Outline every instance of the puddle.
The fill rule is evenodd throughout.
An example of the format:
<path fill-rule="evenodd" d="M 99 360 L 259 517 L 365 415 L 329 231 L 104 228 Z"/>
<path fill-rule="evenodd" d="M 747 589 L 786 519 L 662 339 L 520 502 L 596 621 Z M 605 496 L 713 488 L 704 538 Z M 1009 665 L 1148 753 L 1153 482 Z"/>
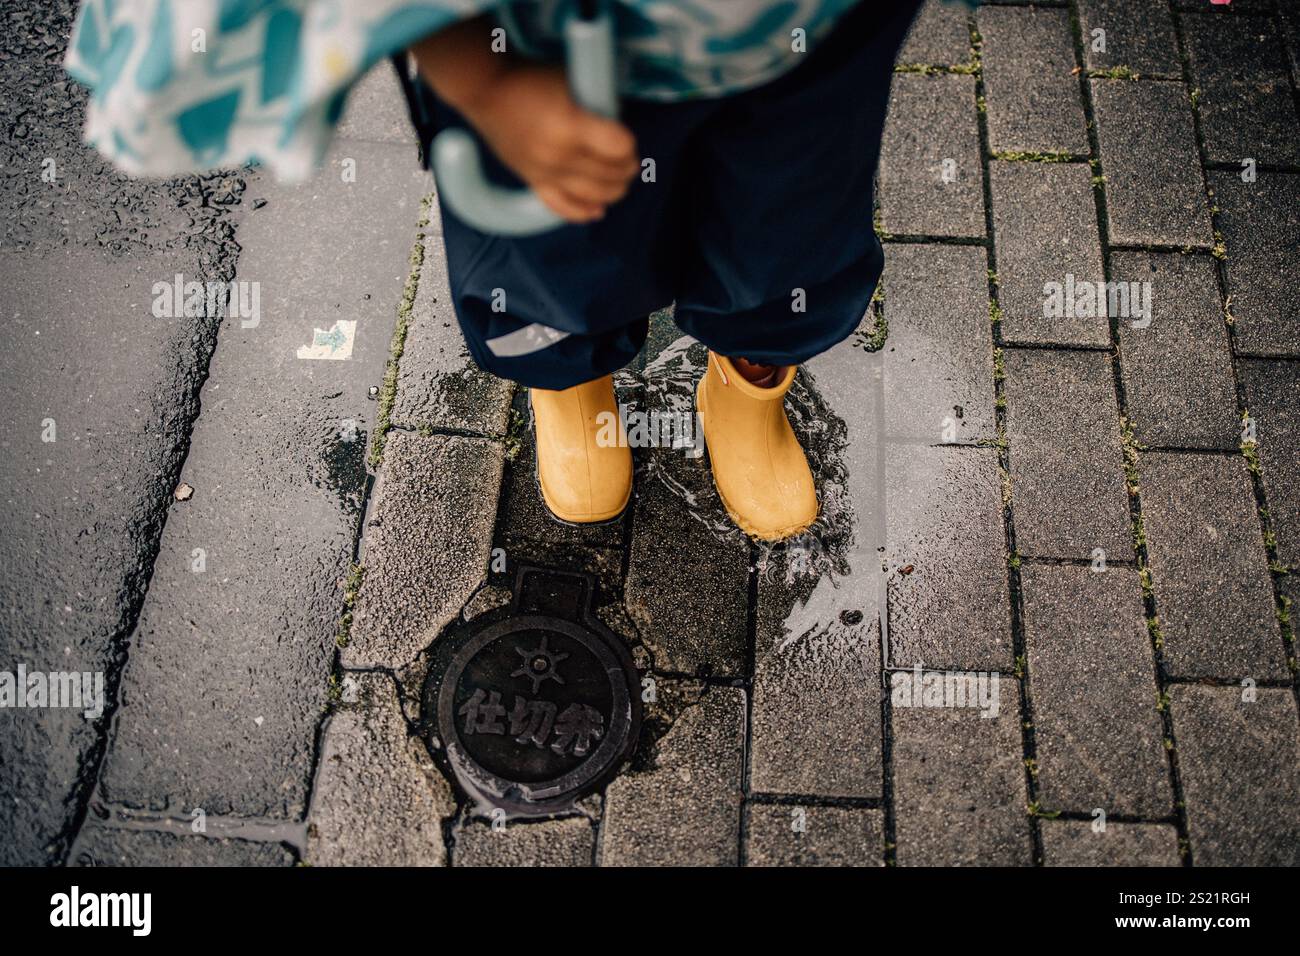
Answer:
<path fill-rule="evenodd" d="M 817 391 L 813 375 L 802 368 L 786 398 L 787 412 L 817 478 L 821 512 L 816 523 L 805 533 L 784 543 L 783 548 L 793 560 L 785 562 L 788 575 L 849 574 L 847 555 L 852 546 L 855 520 L 848 484 L 849 474 L 845 453 L 849 444 L 848 427 Z M 689 458 L 684 450 L 656 449 L 646 456 L 642 481 L 660 481 L 681 503 L 683 511 L 718 540 L 732 542 L 744 539 L 726 512 L 713 487 L 707 457 Z M 615 379 L 622 390 L 641 385 L 647 410 L 666 411 L 676 416 L 690 415 L 694 409 L 696 385 L 706 370 L 707 349 L 691 337 L 683 335 L 662 349 L 639 373 L 626 369 Z M 777 573 L 772 557 L 779 544 L 755 542 L 757 570 L 766 577 Z"/>
<path fill-rule="evenodd" d="M 359 511 L 364 499 L 367 476 L 365 457 L 367 445 L 367 433 L 355 420 L 344 420 L 341 424 L 337 422 L 327 423 L 320 441 L 320 463 L 310 466 L 310 479 L 315 486 L 325 488 L 333 492 L 344 512 L 351 515 Z"/>

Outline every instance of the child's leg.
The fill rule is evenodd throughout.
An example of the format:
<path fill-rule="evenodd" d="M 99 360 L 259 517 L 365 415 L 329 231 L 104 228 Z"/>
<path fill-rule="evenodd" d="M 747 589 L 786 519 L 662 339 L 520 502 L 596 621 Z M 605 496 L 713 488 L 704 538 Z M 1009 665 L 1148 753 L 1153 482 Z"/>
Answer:
<path fill-rule="evenodd" d="M 883 253 L 873 228 L 874 180 L 894 62 L 918 2 L 888 4 L 863 3 L 843 19 L 833 36 L 810 54 L 808 62 L 773 83 L 731 98 L 694 140 L 680 175 L 695 182 L 695 197 L 683 235 L 690 245 L 683 252 L 683 273 L 675 295 L 677 324 L 719 353 L 771 365 L 799 364 L 852 334 L 864 315 L 883 267 Z"/>
<path fill-rule="evenodd" d="M 873 229 L 873 186 L 894 60 L 918 4 L 909 2 L 886 7 L 863 3 L 840 23 L 834 36 L 811 54 L 808 62 L 776 82 L 730 99 L 697 138 L 682 173 L 698 182 L 686 235 L 690 237 L 677 296 L 677 324 L 714 350 L 697 396 L 715 483 L 734 521 L 749 534 L 775 540 L 799 533 L 817 518 L 818 504 L 810 468 L 784 412 L 783 398 L 794 377 L 794 366 L 846 338 L 862 321 L 883 267 L 883 253 Z"/>

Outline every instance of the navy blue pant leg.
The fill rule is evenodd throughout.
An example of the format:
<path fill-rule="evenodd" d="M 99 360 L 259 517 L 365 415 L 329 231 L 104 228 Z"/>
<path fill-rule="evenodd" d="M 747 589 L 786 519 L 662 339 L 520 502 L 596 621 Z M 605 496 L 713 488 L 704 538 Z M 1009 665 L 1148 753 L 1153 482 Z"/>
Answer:
<path fill-rule="evenodd" d="M 842 341 L 860 325 L 883 269 L 883 252 L 873 227 L 873 180 L 878 161 L 894 61 L 915 12 L 915 4 L 862 4 L 844 17 L 832 36 L 804 64 L 774 82 L 728 99 L 692 144 L 679 178 L 694 191 L 685 235 L 689 240 L 676 293 L 675 319 L 682 329 L 722 354 L 770 364 L 799 364 Z"/>

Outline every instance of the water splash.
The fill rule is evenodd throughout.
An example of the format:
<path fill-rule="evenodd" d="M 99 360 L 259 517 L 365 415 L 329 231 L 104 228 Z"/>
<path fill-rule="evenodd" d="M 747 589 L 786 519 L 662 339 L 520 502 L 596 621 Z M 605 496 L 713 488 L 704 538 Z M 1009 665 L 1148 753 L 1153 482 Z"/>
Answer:
<path fill-rule="evenodd" d="M 796 577 L 814 579 L 828 574 L 832 579 L 850 573 L 849 552 L 853 548 L 855 516 L 848 488 L 849 471 L 843 454 L 848 444 L 848 427 L 819 394 L 812 374 L 804 367 L 797 375 L 785 402 L 792 426 L 808 456 L 816 480 L 821 509 L 817 522 L 806 532 L 783 543 L 754 542 L 755 567 L 768 583 L 780 572 L 790 584 Z M 707 349 L 692 337 L 682 334 L 655 354 L 640 373 L 626 368 L 615 380 L 622 389 L 640 387 L 647 408 L 687 416 L 695 410 L 695 387 L 707 368 Z M 713 485 L 706 456 L 692 461 L 679 450 L 659 450 L 645 457 L 645 480 L 661 482 L 683 504 L 685 513 L 720 541 L 734 541 L 743 537 L 728 515 Z M 780 571 L 773 557 L 781 551 L 787 556 Z"/>

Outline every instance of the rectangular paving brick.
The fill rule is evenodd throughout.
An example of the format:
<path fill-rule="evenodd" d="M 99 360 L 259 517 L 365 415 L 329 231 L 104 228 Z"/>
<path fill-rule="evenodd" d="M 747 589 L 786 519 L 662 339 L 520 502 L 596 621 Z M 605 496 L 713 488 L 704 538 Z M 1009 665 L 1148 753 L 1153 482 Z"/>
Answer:
<path fill-rule="evenodd" d="M 1244 701 L 1242 687 L 1176 686 L 1170 689 L 1172 713 L 1182 784 L 1186 800 L 1190 842 L 1194 864 L 1204 866 L 1300 866 L 1300 750 L 1295 699 L 1290 689 L 1255 688 L 1253 702 Z"/>
<path fill-rule="evenodd" d="M 1015 682 L 1007 679 L 1000 684 L 1001 708 L 997 718 L 985 718 L 976 708 L 894 708 L 892 712 L 896 852 L 899 865 L 913 866 L 1028 865 L 1032 859 L 1018 697 Z"/>
<path fill-rule="evenodd" d="M 398 698 L 396 681 L 385 673 L 348 674 L 342 699 L 325 726 L 311 806 L 305 861 L 313 866 L 444 866 L 447 859 L 441 824 L 457 811 L 450 784 L 436 767 L 423 741 L 412 734 Z"/>
<path fill-rule="evenodd" d="M 412 661 L 448 623 L 455 619 L 468 599 L 487 577 L 495 512 L 494 495 L 501 482 L 503 452 L 499 443 L 466 437 L 422 436 L 394 431 L 386 444 L 385 460 L 368 523 L 362 559 L 365 570 L 354 613 L 349 644 L 341 651 L 345 666 L 398 668 Z"/>
<path fill-rule="evenodd" d="M 599 856 L 602 865 L 625 866 L 664 865 L 683 866 L 734 865 L 738 862 L 741 813 L 741 784 L 745 721 L 745 692 L 738 688 L 714 687 L 707 689 L 696 703 L 687 704 L 656 744 L 649 769 L 639 772 L 625 772 L 611 783 L 606 792 Z M 669 692 L 669 681 L 659 681 L 658 694 L 662 697 Z"/>
<path fill-rule="evenodd" d="M 1073 72 L 1076 64 L 1068 10 L 1056 8 L 985 8 L 978 11 L 977 25 L 983 41 L 982 60 L 990 148 L 995 151 L 1060 151 L 1086 156 L 1089 146 L 1078 78 Z"/>
<path fill-rule="evenodd" d="M 1235 318 L 1234 337 L 1238 354 L 1278 354 L 1300 356 L 1300 299 L 1294 292 L 1300 284 L 1300 218 L 1294 211 L 1300 208 L 1300 175 L 1259 171 L 1255 183 L 1244 182 L 1236 172 L 1214 172 L 1210 177 L 1218 210 L 1216 221 L 1224 239 L 1227 255 L 1224 265 L 1227 277 L 1226 290 L 1231 297 L 1230 310 Z"/>
<path fill-rule="evenodd" d="M 288 867 L 296 862 L 292 853 L 279 843 L 267 843 L 192 834 L 187 828 L 179 832 L 155 831 L 106 825 L 92 818 L 79 833 L 70 853 L 67 865 L 81 867 L 114 867 L 137 866 L 164 867 L 192 866 L 199 867 Z"/>
<path fill-rule="evenodd" d="M 1006 543 L 997 457 L 993 449 L 891 445 L 886 451 L 886 549 L 883 562 L 888 570 L 887 659 L 892 666 L 970 669 L 1008 669 L 1012 661 L 1006 562 Z"/>
<path fill-rule="evenodd" d="M 891 244 L 887 249 L 884 281 L 888 337 L 883 351 L 887 433 L 892 437 L 908 437 L 934 443 L 972 443 L 995 436 L 992 336 L 988 316 L 987 255 L 983 248 L 951 245 Z"/>
<path fill-rule="evenodd" d="M 879 203 L 882 228 L 888 233 L 954 237 L 984 237 L 983 166 L 980 155 L 974 76 L 944 74 L 935 76 L 903 73 L 894 75 L 879 167 Z"/>
<path fill-rule="evenodd" d="M 1300 164 L 1300 125 L 1288 72 L 1287 56 L 1273 19 L 1258 17 L 1221 17 L 1207 14 L 1182 18 L 1193 79 L 1200 92 L 1196 103 L 1207 155 L 1213 161 L 1237 162 L 1248 156 L 1258 163 Z"/>
<path fill-rule="evenodd" d="M 963 6 L 944 3 L 939 0 L 926 0 L 919 10 L 898 57 L 898 64 L 954 65 L 967 64 L 972 58 L 971 42 L 967 11 Z"/>
<path fill-rule="evenodd" d="M 1114 867 L 1159 866 L 1173 867 L 1181 865 L 1176 828 L 1170 824 L 1106 823 L 1104 831 L 1093 830 L 1094 821 L 1044 820 L 1041 827 L 1045 866 Z"/>
<path fill-rule="evenodd" d="M 1118 322 L 1122 374 L 1129 417 L 1138 441 L 1146 446 L 1233 449 L 1239 446 L 1241 423 L 1237 407 L 1228 329 L 1224 319 L 1214 261 L 1208 257 L 1116 251 L 1111 258 L 1111 280 L 1122 283 L 1150 283 L 1151 316 L 1122 318 Z"/>
<path fill-rule="evenodd" d="M 1110 240 L 1118 244 L 1164 244 L 1206 246 L 1211 245 L 1211 227 L 1187 87 L 1181 83 L 1093 79 L 1091 85 L 1105 186 Z"/>
<path fill-rule="evenodd" d="M 1237 456 L 1153 453 L 1140 456 L 1143 515 L 1157 610 L 1164 641 L 1163 656 L 1167 672 L 1178 677 L 1285 678 L 1289 675 L 1283 655 L 1260 524 L 1244 459 Z"/>
<path fill-rule="evenodd" d="M 880 797 L 882 785 L 879 619 L 876 595 L 867 553 L 853 556 L 861 571 L 854 580 L 832 580 L 829 568 L 819 572 L 803 564 L 810 559 L 796 552 L 770 561 L 760 582 L 750 752 L 750 792 L 857 797 Z"/>
<path fill-rule="evenodd" d="M 399 366 L 396 398 L 392 413 L 392 422 L 415 430 L 424 427 L 456 429 L 501 437 L 507 428 L 514 385 L 478 368 L 470 357 L 456 319 L 451 296 L 444 245 L 440 236 L 430 235 L 423 240 L 423 255 L 416 297 L 412 307 Z"/>
<path fill-rule="evenodd" d="M 1066 290 L 1103 280 L 1103 264 L 1090 169 L 1086 164 L 993 161 L 989 164 L 1003 341 L 1106 346 L 1110 344 L 1109 324 L 1104 310 L 1090 309 L 1083 302 L 1065 303 Z"/>
<path fill-rule="evenodd" d="M 867 797 L 880 796 L 882 783 L 879 620 L 884 601 L 879 547 L 883 542 L 883 491 L 878 480 L 880 357 L 843 342 L 807 363 L 788 399 L 798 437 L 815 462 L 822 516 L 813 530 L 774 550 L 763 548 L 759 559 L 750 755 L 750 791 Z"/>
<path fill-rule="evenodd" d="M 1172 15 L 1165 3 L 1153 3 L 1148 0 L 1080 0 L 1078 7 L 1086 63 L 1089 69 L 1101 70 L 1125 67 L 1141 75 L 1151 74 L 1181 76 L 1181 64 Z"/>
<path fill-rule="evenodd" d="M 1049 809 L 1091 813 L 1099 807 L 1108 815 L 1159 817 L 1172 813 L 1173 799 L 1157 701 L 1155 670 L 1137 571 L 1112 565 L 1102 573 L 1087 567 L 1025 564 L 1021 571 L 1028 670 L 1034 717 L 1039 800 Z"/>
<path fill-rule="evenodd" d="M 585 867 L 593 864 L 594 829 L 591 821 L 584 816 L 538 822 L 513 822 L 503 828 L 495 828 L 485 821 L 475 821 L 462 824 L 455 829 L 451 860 L 454 866 L 533 867 Z"/>
<path fill-rule="evenodd" d="M 1005 351 L 1007 415 L 1012 500 L 1018 552 L 1031 556 L 1089 558 L 1098 547 L 1108 555 L 1131 557 L 1131 535 L 1118 414 L 1110 357 L 1099 352 L 1023 349 L 1009 349 Z"/>
<path fill-rule="evenodd" d="M 732 526 L 717 499 L 706 458 L 688 461 L 677 450 L 651 449 L 648 453 L 659 458 L 678 491 L 673 491 L 660 475 L 642 472 L 637 475 L 634 530 L 625 586 L 625 607 L 654 658 L 657 671 L 693 675 L 740 676 L 745 672 L 747 639 L 749 544 L 744 535 Z"/>
<path fill-rule="evenodd" d="M 349 92 L 345 108 L 336 131 L 336 138 L 375 142 L 394 143 L 415 146 L 417 137 L 414 131 L 398 77 L 390 62 L 382 61 L 371 68 Z M 434 221 L 439 222 L 435 214 Z"/>
<path fill-rule="evenodd" d="M 1284 565 L 1300 568 L 1300 362 L 1264 361 L 1245 361 L 1240 364 L 1239 373 L 1244 385 L 1248 412 L 1256 427 L 1256 449 L 1259 457 L 1270 522 L 1276 538 L 1278 559 Z"/>
<path fill-rule="evenodd" d="M 746 807 L 746 866 L 884 866 L 883 812 L 874 809 L 750 803 Z"/>

